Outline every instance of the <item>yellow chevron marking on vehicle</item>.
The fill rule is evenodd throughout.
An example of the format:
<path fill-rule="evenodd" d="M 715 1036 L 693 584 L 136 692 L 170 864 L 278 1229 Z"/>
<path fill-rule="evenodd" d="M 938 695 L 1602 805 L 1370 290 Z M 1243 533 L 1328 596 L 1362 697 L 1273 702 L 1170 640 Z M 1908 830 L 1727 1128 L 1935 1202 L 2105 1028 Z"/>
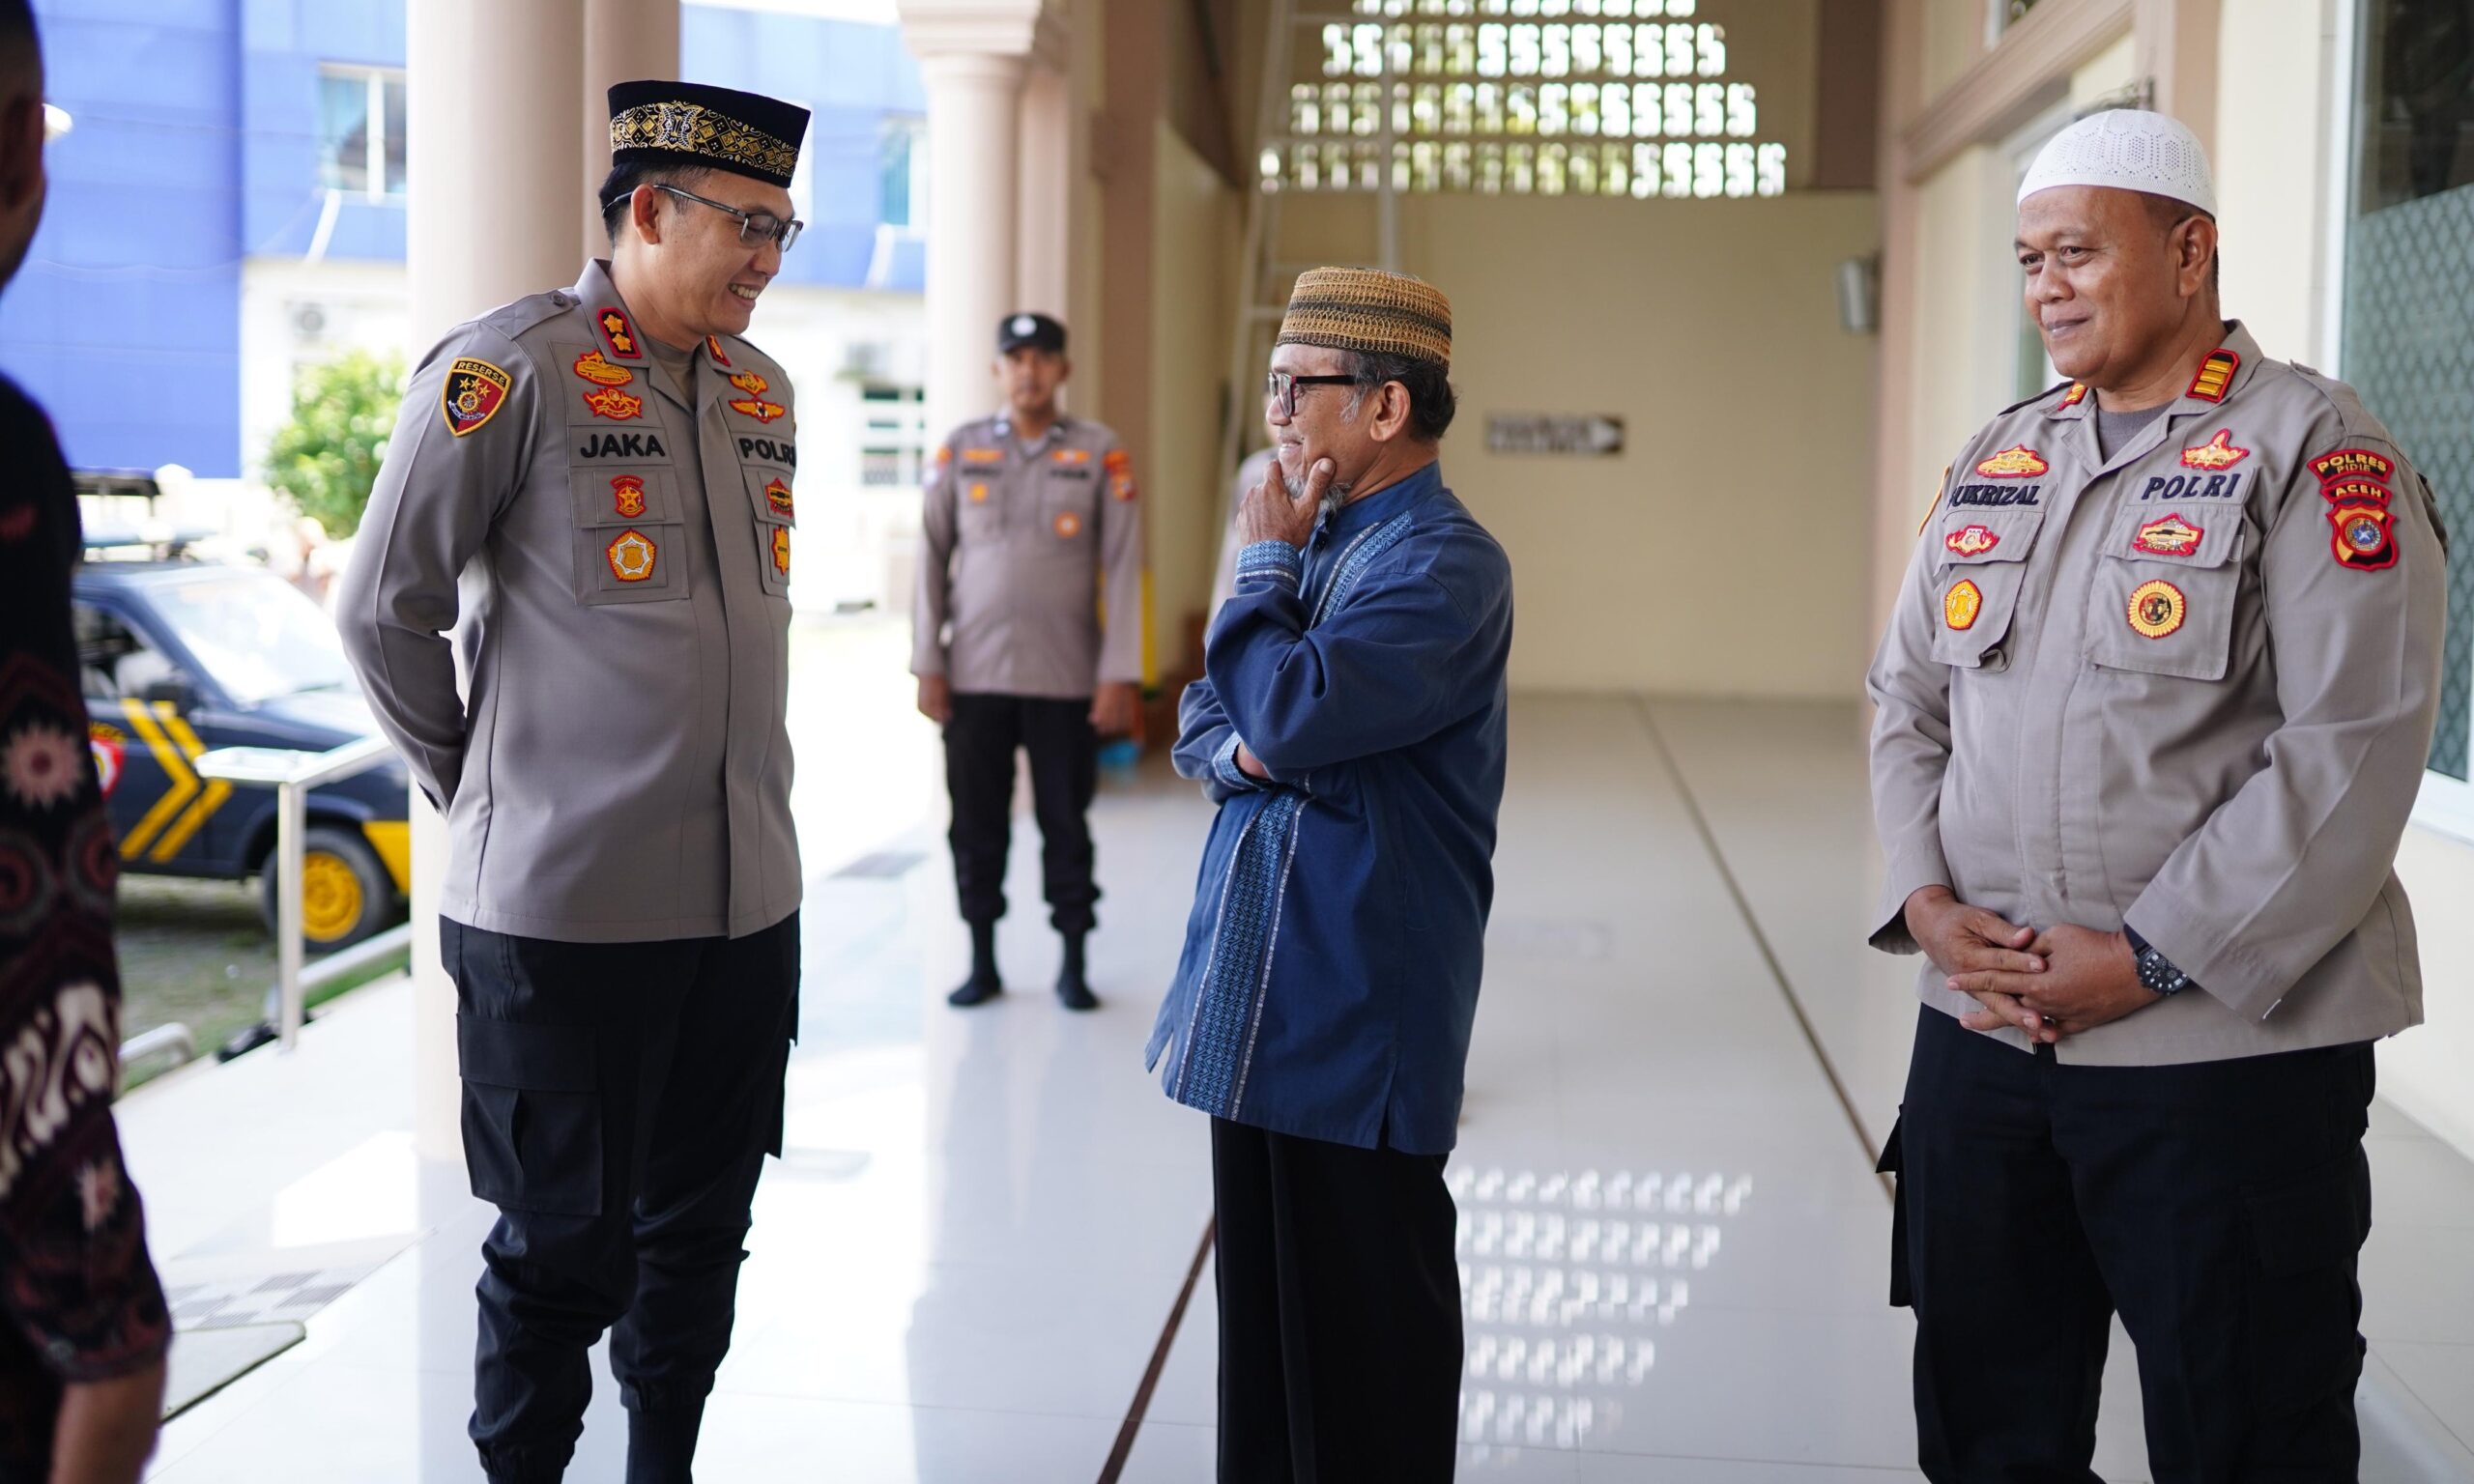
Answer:
<path fill-rule="evenodd" d="M 411 863 L 410 824 L 408 820 L 366 820 L 361 827 L 369 842 L 378 855 L 399 892 L 409 895 L 411 888 Z"/>
<path fill-rule="evenodd" d="M 167 777 L 166 791 L 121 842 L 121 852 L 125 859 L 136 859 L 152 837 L 199 792 L 197 781 L 179 750 L 166 737 L 140 700 L 126 698 L 121 703 L 133 728 Z"/>
<path fill-rule="evenodd" d="M 174 858 L 231 795 L 233 786 L 224 780 L 206 780 L 200 797 L 164 832 L 149 853 L 156 862 L 168 862 Z M 161 707 L 162 724 L 184 755 L 185 763 L 201 756 L 206 748 L 184 719 L 168 706 Z"/>

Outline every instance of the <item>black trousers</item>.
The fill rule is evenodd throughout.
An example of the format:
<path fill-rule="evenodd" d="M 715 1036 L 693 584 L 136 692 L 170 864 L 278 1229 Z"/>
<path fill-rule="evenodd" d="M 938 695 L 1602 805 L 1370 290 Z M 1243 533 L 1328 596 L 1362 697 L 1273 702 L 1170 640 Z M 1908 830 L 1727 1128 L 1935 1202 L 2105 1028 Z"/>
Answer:
<path fill-rule="evenodd" d="M 1214 1118 L 1212 1126 L 1220 1336 L 1218 1445 L 1220 1484 L 1437 1484 L 1453 1476 L 1463 1349 L 1453 1203 L 1444 1181 L 1445 1157 L 1360 1148 L 1282 1134 Z"/>
<path fill-rule="evenodd" d="M 1097 737 L 1089 723 L 1090 699 L 955 693 L 945 737 L 947 782 L 952 805 L 951 842 L 962 916 L 967 923 L 993 923 L 1006 912 L 1003 883 L 1010 842 L 1010 813 L 1018 748 L 1029 756 L 1035 815 L 1042 835 L 1045 894 L 1055 928 L 1064 933 L 1089 932 L 1095 922 L 1094 852 L 1086 816 L 1097 786 Z"/>
<path fill-rule="evenodd" d="M 2135 1069 L 2060 1065 L 2047 1048 L 2025 1053 L 1922 1011 L 1904 1103 L 1882 1166 L 1899 1175 L 1892 1301 L 1912 1304 L 1917 1324 L 1914 1381 L 1921 1470 L 1938 1484 L 2090 1480 L 2099 1387 L 2112 1317 L 2117 1310 L 2137 1351 L 2151 1470 L 2160 1484 L 2352 1484 L 2360 1452 L 2353 1399 L 2363 1363 L 2357 1261 L 2371 1222 L 2369 1170 L 2362 1143 L 2374 1078 L 2372 1048 L 2361 1044 L 2220 1062 Z"/>
<path fill-rule="evenodd" d="M 588 1350 L 610 1329 L 612 1367 L 632 1420 L 628 1484 L 684 1479 L 696 1423 L 730 1341 L 742 1248 L 762 1156 L 779 1152 L 788 1049 L 795 1029 L 798 917 L 746 937 L 583 945 L 499 934 L 441 920 L 444 964 L 457 985 L 463 1137 L 473 1191 L 502 1212 L 484 1243 L 472 1435 L 490 1479 L 505 1484 L 560 1479 L 571 1456 L 590 1391 Z"/>

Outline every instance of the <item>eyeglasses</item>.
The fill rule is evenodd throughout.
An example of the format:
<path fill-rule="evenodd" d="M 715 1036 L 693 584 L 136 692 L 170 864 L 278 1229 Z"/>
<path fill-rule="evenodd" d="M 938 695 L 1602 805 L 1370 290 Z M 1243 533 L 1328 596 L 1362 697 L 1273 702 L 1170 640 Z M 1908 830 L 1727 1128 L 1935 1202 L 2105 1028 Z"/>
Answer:
<path fill-rule="evenodd" d="M 677 197 L 700 204 L 738 218 L 740 223 L 738 237 L 743 245 L 756 246 L 769 241 L 786 253 L 804 229 L 804 222 L 794 218 L 786 219 L 769 213 L 743 211 L 668 185 L 656 185 L 654 188 Z"/>
<path fill-rule="evenodd" d="M 1293 419 L 1296 414 L 1296 388 L 1302 385 L 1355 385 L 1357 378 L 1344 375 L 1299 375 L 1274 370 L 1266 375 L 1266 395 L 1270 403 L 1278 407 L 1282 420 Z"/>

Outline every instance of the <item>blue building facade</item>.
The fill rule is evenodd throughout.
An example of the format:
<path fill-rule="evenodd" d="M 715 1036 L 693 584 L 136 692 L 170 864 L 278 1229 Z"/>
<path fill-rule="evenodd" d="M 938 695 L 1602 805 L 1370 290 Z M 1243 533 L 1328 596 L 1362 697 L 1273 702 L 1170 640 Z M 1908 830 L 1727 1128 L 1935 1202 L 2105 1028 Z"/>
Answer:
<path fill-rule="evenodd" d="M 206 477 L 239 477 L 258 452 L 241 447 L 240 322 L 244 268 L 254 260 L 319 258 L 401 263 L 406 251 L 403 114 L 417 103 L 419 80 L 404 75 L 406 0 L 33 0 L 44 40 L 48 99 L 72 114 L 73 132 L 49 146 L 50 200 L 23 271 L 0 301 L 0 367 L 48 408 L 73 465 L 145 470 L 176 462 Z M 687 77 L 791 99 L 814 112 L 797 192 L 810 230 L 784 265 L 782 283 L 918 293 L 925 273 L 922 242 L 911 226 L 908 172 L 926 99 L 897 28 L 689 3 L 681 12 L 681 69 Z"/>

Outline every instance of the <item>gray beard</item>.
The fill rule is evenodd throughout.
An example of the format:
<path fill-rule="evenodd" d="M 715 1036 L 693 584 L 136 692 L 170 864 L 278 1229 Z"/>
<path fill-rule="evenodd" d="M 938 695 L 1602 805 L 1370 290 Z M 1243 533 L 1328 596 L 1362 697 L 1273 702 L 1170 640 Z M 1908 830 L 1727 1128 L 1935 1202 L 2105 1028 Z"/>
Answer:
<path fill-rule="evenodd" d="M 1319 515 L 1326 520 L 1336 515 L 1346 502 L 1350 492 L 1349 484 L 1337 480 L 1328 485 L 1320 501 Z M 1303 499 L 1308 491 L 1307 480 L 1290 478 L 1283 471 L 1280 476 L 1284 492 L 1292 503 Z"/>

